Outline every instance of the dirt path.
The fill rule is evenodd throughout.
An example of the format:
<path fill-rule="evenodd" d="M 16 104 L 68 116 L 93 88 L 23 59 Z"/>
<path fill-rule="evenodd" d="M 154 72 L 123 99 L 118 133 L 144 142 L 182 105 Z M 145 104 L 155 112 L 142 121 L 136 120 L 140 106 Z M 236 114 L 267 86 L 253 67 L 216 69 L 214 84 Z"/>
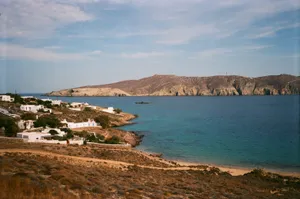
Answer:
<path fill-rule="evenodd" d="M 197 168 L 193 168 L 186 166 L 173 167 L 169 168 L 148 166 L 142 165 L 135 165 L 131 163 L 121 162 L 122 161 L 107 160 L 92 158 L 85 157 L 71 156 L 59 154 L 37 150 L 17 149 L 0 149 L 0 154 L 11 153 L 20 153 L 28 155 L 36 156 L 37 155 L 41 156 L 45 156 L 49 158 L 57 159 L 58 161 L 62 161 L 62 162 L 74 164 L 87 166 L 98 165 L 105 165 L 110 167 L 119 168 L 125 168 L 129 166 L 136 166 L 142 168 L 154 169 L 163 170 L 202 170 L 204 169 Z"/>
<path fill-rule="evenodd" d="M 184 163 L 180 163 L 175 167 L 158 167 L 141 165 L 137 165 L 130 163 L 120 161 L 99 159 L 97 158 L 82 157 L 65 155 L 49 152 L 39 150 L 19 149 L 0 149 L 0 156 L 6 153 L 20 153 L 33 156 L 43 156 L 57 160 L 66 163 L 76 165 L 86 166 L 88 167 L 100 165 L 102 166 L 106 166 L 114 168 L 124 169 L 124 170 L 128 169 L 128 166 L 135 166 L 141 168 L 153 169 L 162 170 L 175 170 L 179 171 L 194 170 L 203 171 L 204 169 L 200 167 L 194 167 L 197 166 L 202 166 L 200 165 Z M 243 175 L 250 172 L 252 169 L 242 168 L 233 168 L 216 166 L 222 171 L 230 173 L 232 176 L 236 176 Z M 281 172 L 269 170 L 269 172 L 277 173 L 286 176 L 300 177 L 300 173 L 288 172 Z M 146 155 L 148 157 L 152 159 L 157 160 L 156 158 Z M 215 166 L 208 166 L 208 168 L 212 168 Z"/>

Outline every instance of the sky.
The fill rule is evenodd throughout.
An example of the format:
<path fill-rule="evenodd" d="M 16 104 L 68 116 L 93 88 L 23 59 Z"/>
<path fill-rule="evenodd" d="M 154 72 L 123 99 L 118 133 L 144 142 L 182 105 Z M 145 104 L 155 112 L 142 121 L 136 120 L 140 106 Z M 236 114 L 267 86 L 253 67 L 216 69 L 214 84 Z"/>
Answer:
<path fill-rule="evenodd" d="M 0 92 L 37 93 L 88 85 L 96 85 L 131 79 L 138 79 L 156 74 L 172 74 L 184 76 L 239 75 L 252 77 L 277 74 L 286 74 L 299 75 L 300 48 L 300 0 L 294 0 L 0 0 Z"/>

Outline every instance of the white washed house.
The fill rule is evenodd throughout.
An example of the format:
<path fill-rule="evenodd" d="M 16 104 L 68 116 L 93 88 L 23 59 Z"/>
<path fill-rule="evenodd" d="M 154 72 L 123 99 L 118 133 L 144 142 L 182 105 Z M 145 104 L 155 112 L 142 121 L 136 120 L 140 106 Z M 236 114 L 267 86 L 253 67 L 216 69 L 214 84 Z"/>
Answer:
<path fill-rule="evenodd" d="M 22 133 L 17 133 L 17 137 L 20 138 L 24 139 L 30 142 L 34 142 L 40 140 L 41 140 L 47 137 L 51 137 L 51 134 L 47 133 L 35 132 L 20 132 Z"/>
<path fill-rule="evenodd" d="M 97 106 L 89 105 L 88 105 L 85 107 L 90 108 L 96 110 L 97 108 Z"/>
<path fill-rule="evenodd" d="M 50 112 L 51 114 L 52 110 L 48 108 L 46 108 L 42 105 L 21 105 L 20 108 L 20 110 L 28 112 L 31 112 L 36 113 L 40 110 L 42 110 L 46 112 Z"/>
<path fill-rule="evenodd" d="M 88 119 L 88 121 L 86 122 L 82 122 L 76 123 L 72 122 L 68 122 L 65 120 L 61 121 L 61 123 L 66 124 L 67 127 L 71 129 L 74 128 L 92 127 L 94 127 L 98 126 L 96 122 L 93 120 Z"/>
<path fill-rule="evenodd" d="M 54 100 L 47 98 L 49 99 L 40 99 L 43 101 L 50 101 L 52 105 L 61 105 L 62 101 L 60 100 Z"/>
<path fill-rule="evenodd" d="M 24 129 L 29 130 L 33 128 L 34 128 L 34 121 L 32 120 L 20 120 L 17 124 L 20 129 Z"/>
<path fill-rule="evenodd" d="M 59 134 L 55 135 L 58 136 L 62 137 L 66 135 L 66 132 L 59 130 L 61 129 L 55 128 L 47 128 L 43 130 L 42 133 L 48 133 L 52 130 L 54 130 Z"/>
<path fill-rule="evenodd" d="M 12 102 L 14 101 L 14 97 L 13 99 L 10 95 L 0 95 L 0 99 L 1 101 Z"/>
<path fill-rule="evenodd" d="M 106 109 L 102 109 L 101 111 L 113 114 L 115 113 L 114 110 L 114 108 L 113 107 L 109 107 Z"/>
<path fill-rule="evenodd" d="M 60 106 L 62 102 L 62 100 L 52 100 L 52 105 L 56 105 Z"/>
<path fill-rule="evenodd" d="M 17 137 L 20 138 L 22 138 L 24 141 L 31 142 L 45 143 L 50 144 L 74 144 L 83 145 L 84 141 L 84 139 L 83 138 L 77 139 L 73 139 L 66 141 L 53 140 L 45 139 L 46 138 L 51 138 L 52 136 L 52 135 L 48 133 L 38 132 L 23 132 L 21 133 L 17 133 Z"/>
<path fill-rule="evenodd" d="M 35 99 L 35 97 L 31 96 L 21 96 L 21 98 L 26 99 Z"/>
<path fill-rule="evenodd" d="M 73 102 L 69 105 L 71 105 L 71 107 L 76 108 L 81 108 L 83 105 L 83 103 L 77 102 Z"/>

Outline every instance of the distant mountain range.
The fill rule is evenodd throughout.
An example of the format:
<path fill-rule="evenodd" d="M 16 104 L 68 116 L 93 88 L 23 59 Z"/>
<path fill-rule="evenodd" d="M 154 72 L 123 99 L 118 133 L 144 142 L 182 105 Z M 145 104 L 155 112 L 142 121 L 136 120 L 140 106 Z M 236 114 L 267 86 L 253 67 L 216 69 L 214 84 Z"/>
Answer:
<path fill-rule="evenodd" d="M 138 80 L 128 80 L 110 84 L 89 86 L 66 89 L 58 91 L 55 91 L 45 94 L 51 96 L 220 96 L 243 95 L 283 95 L 300 94 L 300 77 L 289 75 L 273 75 L 254 78 L 239 76 L 222 76 L 200 77 L 189 77 L 170 75 L 156 75 Z"/>

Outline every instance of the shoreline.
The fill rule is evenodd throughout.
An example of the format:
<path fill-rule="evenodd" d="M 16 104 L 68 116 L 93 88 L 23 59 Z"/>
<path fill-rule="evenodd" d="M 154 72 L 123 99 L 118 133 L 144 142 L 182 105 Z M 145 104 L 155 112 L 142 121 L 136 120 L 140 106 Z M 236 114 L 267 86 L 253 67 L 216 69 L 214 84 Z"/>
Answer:
<path fill-rule="evenodd" d="M 300 170 L 299 172 L 295 171 L 288 171 L 280 169 L 261 167 L 257 167 L 237 166 L 233 165 L 233 166 L 228 165 L 216 164 L 212 163 L 198 162 L 188 161 L 177 159 L 171 159 L 163 157 L 158 158 L 168 162 L 174 162 L 179 165 L 182 166 L 191 167 L 202 166 L 206 166 L 210 168 L 217 168 L 219 169 L 223 172 L 228 172 L 230 175 L 235 176 L 241 176 L 250 172 L 256 169 L 262 169 L 263 171 L 272 173 L 284 176 L 300 178 Z M 150 154 L 155 154 L 155 152 L 151 152 L 135 148 L 134 149 L 142 153 L 147 156 L 150 156 Z"/>

